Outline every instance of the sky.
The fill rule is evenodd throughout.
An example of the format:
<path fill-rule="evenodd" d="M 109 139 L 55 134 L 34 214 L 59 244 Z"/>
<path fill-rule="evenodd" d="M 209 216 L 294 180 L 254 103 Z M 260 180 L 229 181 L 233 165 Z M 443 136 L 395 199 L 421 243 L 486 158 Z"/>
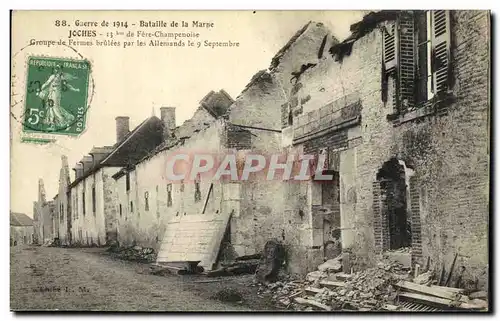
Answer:
<path fill-rule="evenodd" d="M 39 177 L 44 181 L 47 198 L 51 199 L 57 194 L 61 155 L 68 156 L 70 169 L 94 146 L 113 145 L 116 141 L 115 116 L 130 116 L 130 131 L 151 114 L 160 115 L 160 106 L 176 106 L 176 126 L 180 125 L 192 116 L 200 101 L 209 91 L 224 89 L 235 99 L 257 71 L 267 68 L 273 57 L 303 25 L 310 21 L 323 22 L 340 41 L 349 36 L 349 25 L 360 20 L 366 12 L 355 11 L 245 11 L 169 12 L 165 11 L 119 12 L 39 12 L 15 12 L 13 16 L 12 37 L 12 57 L 13 92 L 22 94 L 24 86 L 23 77 L 27 55 L 67 56 L 76 54 L 65 48 L 34 46 L 21 50 L 31 39 L 44 40 L 68 39 L 68 28 L 56 27 L 55 20 L 79 21 L 136 21 L 140 20 L 191 21 L 195 20 L 214 22 L 214 28 L 197 30 L 204 39 L 211 41 L 239 41 L 239 48 L 160 48 L 144 47 L 124 48 L 120 47 L 74 46 L 78 53 L 90 60 L 95 88 L 87 119 L 87 130 L 77 138 L 57 136 L 57 142 L 46 145 L 20 142 L 22 125 L 15 119 L 11 119 L 11 210 L 25 213 L 32 218 L 33 203 L 37 198 Z M 21 103 L 12 108 L 14 115 L 23 107 Z"/>

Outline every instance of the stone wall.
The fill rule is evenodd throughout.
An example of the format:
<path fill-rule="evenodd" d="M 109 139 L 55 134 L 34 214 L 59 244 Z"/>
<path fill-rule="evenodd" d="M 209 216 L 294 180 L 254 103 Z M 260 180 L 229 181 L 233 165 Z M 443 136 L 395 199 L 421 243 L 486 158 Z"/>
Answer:
<path fill-rule="evenodd" d="M 384 102 L 382 98 L 382 33 L 377 27 L 353 43 L 351 53 L 338 62 L 329 55 L 303 73 L 296 83 L 294 91 L 298 104 L 293 114 L 293 137 L 296 151 L 310 152 L 326 147 L 337 150 L 339 157 L 342 242 L 344 250 L 355 251 L 359 266 L 374 264 L 375 236 L 374 195 L 378 196 L 373 183 L 377 181 L 376 174 L 385 162 L 395 156 L 414 171 L 414 177 L 409 184 L 413 237 L 414 258 L 420 263 L 430 256 L 431 268 L 440 269 L 442 262 L 449 266 L 454 255 L 458 253 L 457 265 L 465 268 L 464 278 L 477 279 L 484 285 L 488 262 L 487 242 L 488 238 L 489 152 L 489 72 L 489 17 L 487 12 L 473 11 L 454 11 L 452 15 L 452 55 L 455 102 L 448 106 L 445 115 L 434 115 L 401 124 L 389 121 L 387 115 L 394 113 L 393 101 Z M 297 141 L 296 137 L 305 134 L 296 128 L 305 124 L 321 129 L 321 123 L 314 124 L 314 113 L 320 111 L 330 104 L 338 106 L 338 111 L 354 99 L 361 102 L 361 124 L 344 131 L 340 129 L 316 139 Z M 281 114 L 280 123 L 289 134 L 286 118 Z M 389 80 L 388 97 L 394 93 L 394 82 Z M 303 190 L 290 194 L 312 197 Z M 312 254 L 315 249 L 311 248 L 307 251 Z M 299 206 L 291 209 L 297 212 Z"/>
<path fill-rule="evenodd" d="M 107 241 L 107 231 L 112 232 L 114 228 L 113 224 L 116 214 L 114 211 L 115 207 L 111 205 L 118 197 L 115 193 L 116 190 L 114 186 L 116 182 L 110 177 L 121 168 L 115 167 L 105 167 L 98 170 L 81 181 L 75 186 L 71 188 L 72 208 L 72 223 L 71 230 L 73 243 L 81 245 L 105 245 Z M 93 188 L 95 188 L 95 212 L 94 209 L 92 195 Z M 85 202 L 85 212 L 83 208 Z M 85 201 L 82 200 L 85 196 Z"/>
<path fill-rule="evenodd" d="M 134 170 L 130 172 L 130 190 L 126 192 L 126 175 L 117 179 L 118 201 L 115 205 L 118 221 L 118 239 L 121 244 L 125 245 L 134 243 L 143 246 L 158 249 L 165 232 L 167 222 L 172 218 L 185 215 L 201 214 L 212 180 L 201 175 L 199 183 L 200 197 L 195 198 L 196 188 L 196 182 L 188 178 L 182 183 L 178 181 L 168 181 L 166 175 L 166 166 L 168 159 L 177 153 L 187 152 L 191 156 L 196 153 L 220 155 L 222 146 L 222 133 L 225 128 L 223 122 L 217 121 L 209 114 L 200 110 L 195 114 L 196 122 L 193 118 L 184 124 L 192 128 L 190 132 L 187 127 L 180 128 L 176 131 L 184 136 L 183 143 L 163 151 L 137 164 Z M 221 212 L 221 182 L 214 182 L 205 212 L 213 214 Z M 122 207 L 122 216 L 119 215 L 120 203 Z M 134 209 L 132 213 L 130 205 L 132 201 Z M 168 198 L 169 190 L 171 195 L 171 203 Z"/>
<path fill-rule="evenodd" d="M 33 226 L 10 226 L 10 240 L 11 246 L 14 246 L 14 241 L 16 246 L 23 245 L 32 244 L 34 243 L 35 231 Z"/>

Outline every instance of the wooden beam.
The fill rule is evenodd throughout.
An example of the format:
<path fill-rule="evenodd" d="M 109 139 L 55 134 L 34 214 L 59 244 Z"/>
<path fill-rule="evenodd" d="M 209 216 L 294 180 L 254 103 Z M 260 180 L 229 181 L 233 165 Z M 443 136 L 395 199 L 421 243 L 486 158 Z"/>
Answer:
<path fill-rule="evenodd" d="M 344 281 L 349 279 L 353 277 L 351 276 L 353 275 L 342 272 L 339 272 L 341 273 L 336 273 L 334 276 L 340 280 Z"/>
<path fill-rule="evenodd" d="M 444 290 L 450 292 L 463 294 L 465 291 L 464 289 L 452 287 L 448 287 L 436 285 L 430 285 L 431 288 L 436 288 Z"/>
<path fill-rule="evenodd" d="M 317 293 L 322 293 L 323 291 L 323 289 L 312 287 L 306 287 L 304 290 L 307 292 L 316 294 Z"/>
<path fill-rule="evenodd" d="M 464 296 L 460 294 L 455 292 L 456 293 L 446 291 L 441 288 L 431 287 L 410 282 L 406 281 L 399 281 L 396 285 L 400 288 L 429 295 L 454 301 L 468 302 L 468 299 Z"/>
<path fill-rule="evenodd" d="M 457 258 L 458 254 L 458 251 L 455 255 L 451 265 L 450 270 L 446 279 L 445 286 L 448 286 L 451 280 L 452 275 Z"/>
<path fill-rule="evenodd" d="M 306 305 L 317 307 L 327 311 L 331 311 L 332 309 L 331 307 L 323 304 L 319 302 L 313 301 L 315 300 L 310 300 L 298 297 L 294 298 L 294 299 L 296 303 Z"/>
<path fill-rule="evenodd" d="M 202 212 L 202 214 L 204 214 L 208 203 L 209 198 L 213 188 L 213 181 L 210 185 L 205 201 L 204 206 Z"/>
<path fill-rule="evenodd" d="M 320 281 L 320 285 L 327 287 L 344 287 L 347 285 L 343 282 L 333 281 Z"/>
<path fill-rule="evenodd" d="M 452 300 L 435 297 L 421 294 L 405 292 L 401 292 L 403 293 L 399 293 L 399 296 L 407 299 L 418 301 L 418 302 L 429 303 L 436 305 L 444 306 L 448 307 L 452 307 L 453 305 L 452 306 L 453 301 Z"/>

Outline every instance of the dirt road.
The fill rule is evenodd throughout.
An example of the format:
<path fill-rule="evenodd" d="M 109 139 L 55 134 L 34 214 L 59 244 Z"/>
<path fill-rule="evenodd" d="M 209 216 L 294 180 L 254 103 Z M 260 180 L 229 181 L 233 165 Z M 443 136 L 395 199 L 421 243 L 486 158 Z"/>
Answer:
<path fill-rule="evenodd" d="M 148 265 L 114 259 L 104 254 L 103 249 L 82 249 L 68 248 L 30 247 L 11 247 L 11 300 L 11 310 L 17 311 L 26 310 L 147 311 L 225 311 L 266 310 L 271 308 L 267 299 L 258 297 L 255 288 L 251 286 L 251 277 L 227 278 L 219 282 L 200 277 L 158 276 L 147 274 Z M 242 299 L 237 302 L 224 302 L 217 299 L 217 292 L 229 290 L 241 293 Z"/>

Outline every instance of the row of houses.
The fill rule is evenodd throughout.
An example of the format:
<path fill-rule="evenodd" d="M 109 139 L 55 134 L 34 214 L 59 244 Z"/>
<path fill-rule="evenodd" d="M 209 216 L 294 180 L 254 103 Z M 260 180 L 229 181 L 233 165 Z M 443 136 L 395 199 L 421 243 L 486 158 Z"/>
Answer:
<path fill-rule="evenodd" d="M 159 248 L 169 221 L 203 213 L 215 216 L 231 212 L 226 249 L 236 255 L 252 254 L 261 250 L 268 239 L 278 238 L 286 245 L 288 255 L 287 267 L 290 272 L 302 273 L 313 270 L 321 262 L 342 252 L 351 254 L 351 264 L 356 267 L 373 266 L 377 254 L 409 247 L 412 262 L 437 268 L 457 255 L 457 266 L 462 266 L 462 277 L 485 286 L 488 276 L 489 170 L 490 16 L 486 11 L 436 11 L 390 11 L 372 12 L 351 26 L 352 35 L 340 43 L 322 23 L 310 22 L 300 29 L 274 57 L 269 68 L 258 72 L 235 100 L 222 90 L 208 93 L 201 101 L 192 118 L 177 127 L 174 107 L 161 107 L 161 118 L 151 116 L 130 132 L 128 117 L 116 117 L 116 143 L 109 146 L 95 147 L 74 166 L 75 179 L 71 182 L 68 162 L 63 156 L 58 196 L 50 203 L 40 199 L 34 206 L 40 217 L 45 217 L 43 207 L 53 210 L 52 234 L 64 244 L 101 245 L 114 242 Z M 210 181 L 200 177 L 190 182 L 169 182 L 165 175 L 166 159 L 183 150 L 223 153 L 230 151 L 256 151 L 266 154 L 327 154 L 326 172 L 334 177 L 329 182 L 307 181 Z M 47 231 L 41 226 L 39 236 L 43 240 Z"/>
<path fill-rule="evenodd" d="M 35 234 L 33 220 L 24 213 L 10 212 L 10 246 L 26 245 L 35 243 L 34 241 Z"/>

